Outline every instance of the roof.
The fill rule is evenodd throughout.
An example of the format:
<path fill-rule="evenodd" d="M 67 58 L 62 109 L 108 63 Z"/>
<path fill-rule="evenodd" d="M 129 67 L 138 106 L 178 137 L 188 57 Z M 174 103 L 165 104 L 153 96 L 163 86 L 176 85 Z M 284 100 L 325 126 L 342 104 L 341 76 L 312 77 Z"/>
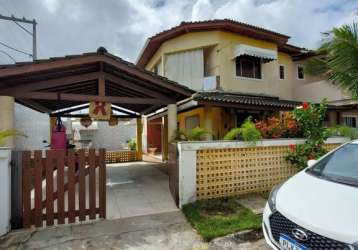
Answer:
<path fill-rule="evenodd" d="M 245 93 L 233 92 L 214 91 L 210 92 L 199 92 L 193 95 L 193 99 L 200 104 L 210 104 L 218 106 L 223 106 L 240 108 L 245 109 L 255 109 L 260 110 L 264 109 L 271 110 L 287 110 L 292 109 L 302 104 L 302 102 L 280 99 L 279 97 L 264 95 L 249 94 Z"/>
<path fill-rule="evenodd" d="M 95 100 L 101 100 L 110 102 L 115 105 L 143 114 L 149 113 L 151 109 L 159 108 L 168 103 L 176 102 L 191 96 L 195 91 L 166 78 L 145 70 L 110 53 L 102 47 L 95 52 L 38 60 L 7 65 L 0 65 L 0 95 L 14 96 L 18 102 L 37 110 L 50 113 L 57 110 L 67 108 Z M 103 86 L 101 83 L 103 78 Z"/>
<path fill-rule="evenodd" d="M 289 36 L 275 32 L 270 30 L 240 22 L 228 19 L 217 19 L 213 20 L 192 22 L 183 22 L 179 25 L 159 33 L 149 38 L 141 52 L 137 61 L 137 65 L 144 68 L 151 58 L 163 43 L 166 41 L 189 32 L 197 32 L 218 30 L 227 31 L 242 35 L 248 36 L 257 39 L 273 42 L 279 45 L 279 50 L 291 54 L 295 54 L 299 53 L 304 49 L 291 45 L 287 44 Z"/>

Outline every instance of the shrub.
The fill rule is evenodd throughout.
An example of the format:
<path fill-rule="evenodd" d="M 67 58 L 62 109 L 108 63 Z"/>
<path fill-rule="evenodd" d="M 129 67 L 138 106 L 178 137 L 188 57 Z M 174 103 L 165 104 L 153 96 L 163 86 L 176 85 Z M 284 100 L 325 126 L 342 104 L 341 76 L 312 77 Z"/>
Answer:
<path fill-rule="evenodd" d="M 239 128 L 235 128 L 231 129 L 228 133 L 227 132 L 223 139 L 226 140 L 233 140 L 238 139 L 239 135 L 240 137 L 241 129 Z"/>
<path fill-rule="evenodd" d="M 262 139 L 261 133 L 260 132 L 256 127 L 254 123 L 252 122 L 251 117 L 248 117 L 245 121 L 240 128 L 234 128 L 229 131 L 224 137 L 225 140 L 232 140 L 239 139 L 239 138 L 245 141 L 255 142 L 261 139 Z"/>
<path fill-rule="evenodd" d="M 308 103 L 304 103 L 302 107 L 296 108 L 293 113 L 294 117 L 297 121 L 301 129 L 303 135 L 305 139 L 305 143 L 301 145 L 294 146 L 293 144 L 291 147 L 291 151 L 286 158 L 290 163 L 302 169 L 306 167 L 306 164 L 309 159 L 316 159 L 327 153 L 323 146 L 325 139 L 327 139 L 328 134 L 323 127 L 323 123 L 327 109 L 327 105 L 325 99 L 318 105 L 312 105 Z"/>
<path fill-rule="evenodd" d="M 195 128 L 194 128 L 187 133 L 184 132 L 177 129 L 175 136 L 175 141 L 198 141 L 205 140 L 206 135 L 210 134 L 206 129 L 198 127 L 197 127 Z"/>
<path fill-rule="evenodd" d="M 205 140 L 206 135 L 210 134 L 206 129 L 198 127 L 196 127 L 189 131 L 189 133 L 187 135 L 187 140 L 190 141 L 196 141 Z"/>
<path fill-rule="evenodd" d="M 128 141 L 127 144 L 130 150 L 136 150 L 136 145 L 137 147 L 136 142 L 134 139 L 132 139 Z"/>
<path fill-rule="evenodd" d="M 327 129 L 328 136 L 341 136 L 350 138 L 351 140 L 358 139 L 358 131 L 356 128 L 352 128 L 345 125 L 336 125 L 338 126 L 331 127 Z"/>
<path fill-rule="evenodd" d="M 251 121 L 251 117 L 248 117 L 241 127 L 241 136 L 244 141 L 255 142 L 261 139 L 262 139 L 262 137 L 260 131 L 256 128 L 255 124 Z"/>
<path fill-rule="evenodd" d="M 274 116 L 263 119 L 260 121 L 256 122 L 255 126 L 260 132 L 263 138 L 280 138 L 284 137 L 287 138 L 298 137 L 300 133 L 298 124 L 293 115 L 291 112 L 286 112 L 279 118 Z"/>

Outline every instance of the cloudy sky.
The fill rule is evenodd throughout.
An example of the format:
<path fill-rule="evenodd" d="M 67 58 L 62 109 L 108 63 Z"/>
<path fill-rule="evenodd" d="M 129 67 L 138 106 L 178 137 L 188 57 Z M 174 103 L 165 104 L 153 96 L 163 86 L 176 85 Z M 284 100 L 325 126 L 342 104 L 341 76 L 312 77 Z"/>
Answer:
<path fill-rule="evenodd" d="M 315 48 L 320 44 L 321 32 L 329 31 L 332 27 L 358 20 L 358 0 L 175 0 L 33 0 L 0 0 L 0 14 L 5 15 L 25 16 L 27 18 L 35 18 L 38 23 L 38 57 L 43 58 L 94 51 L 100 46 L 104 46 L 111 52 L 127 60 L 134 62 L 147 38 L 163 30 L 179 24 L 182 21 L 229 18 L 270 29 L 291 36 L 290 43 L 299 46 L 310 48 Z M 19 28 L 15 23 L 0 20 L 0 42 L 21 50 L 31 53 L 31 36 Z M 0 63 L 12 63 L 11 59 L 4 54 L 7 53 L 17 61 L 30 60 L 28 56 L 9 50 L 0 44 Z M 26 26 L 29 30 L 32 26 Z"/>

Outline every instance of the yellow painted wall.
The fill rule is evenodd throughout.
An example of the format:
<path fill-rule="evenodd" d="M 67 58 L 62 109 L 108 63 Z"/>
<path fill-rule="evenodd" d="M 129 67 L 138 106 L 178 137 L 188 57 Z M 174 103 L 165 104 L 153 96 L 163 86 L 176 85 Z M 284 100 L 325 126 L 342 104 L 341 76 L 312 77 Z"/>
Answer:
<path fill-rule="evenodd" d="M 145 68 L 151 71 L 158 62 L 164 70 L 165 59 L 166 55 L 170 54 L 194 49 L 203 48 L 205 61 L 208 75 L 219 75 L 221 88 L 226 91 L 237 91 L 247 93 L 265 94 L 277 96 L 286 99 L 306 100 L 307 90 L 300 91 L 296 91 L 297 88 L 308 84 L 317 82 L 323 79 L 306 75 L 304 80 L 297 80 L 297 65 L 305 62 L 293 62 L 289 54 L 278 52 L 278 59 L 270 62 L 262 64 L 262 79 L 253 79 L 236 77 L 235 70 L 235 62 L 232 58 L 234 46 L 238 44 L 244 44 L 261 48 L 268 49 L 277 50 L 277 44 L 255 39 L 235 34 L 230 32 L 218 31 L 209 31 L 207 32 L 191 32 L 164 42 L 148 63 Z M 334 90 L 329 87 L 322 90 L 328 97 L 332 96 L 332 100 L 343 95 L 340 93 L 335 94 Z M 279 65 L 285 66 L 285 80 L 279 79 Z"/>
<path fill-rule="evenodd" d="M 226 112 L 224 108 L 218 107 L 207 106 L 201 107 L 188 111 L 184 112 L 178 114 L 178 118 L 179 128 L 182 131 L 187 132 L 185 126 L 185 119 L 188 117 L 198 115 L 200 122 L 200 127 L 205 129 L 212 134 L 211 139 L 222 139 L 224 136 L 230 129 L 235 127 L 235 116 Z"/>

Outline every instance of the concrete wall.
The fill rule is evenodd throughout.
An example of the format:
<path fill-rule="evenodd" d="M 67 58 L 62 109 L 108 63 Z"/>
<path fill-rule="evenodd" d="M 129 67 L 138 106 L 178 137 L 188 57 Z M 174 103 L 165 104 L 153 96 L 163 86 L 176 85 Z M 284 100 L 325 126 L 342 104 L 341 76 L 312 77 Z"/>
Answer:
<path fill-rule="evenodd" d="M 229 149 L 254 147 L 249 143 L 241 141 L 201 141 L 199 142 L 179 142 L 177 146 L 179 158 L 178 157 L 179 179 L 179 208 L 186 204 L 196 201 L 197 197 L 196 195 L 197 189 L 197 151 L 205 149 L 222 149 L 224 150 Z M 294 144 L 299 144 L 305 141 L 302 139 L 272 139 L 266 140 L 258 141 L 255 146 L 259 147 L 278 146 L 276 147 L 288 146 Z M 348 138 L 338 138 L 328 138 L 325 144 L 341 144 L 349 141 Z"/>
<path fill-rule="evenodd" d="M 98 122 L 98 130 L 95 131 L 92 139 L 92 143 L 93 147 L 98 148 L 105 148 L 109 150 L 115 150 L 122 149 L 127 147 L 127 141 L 136 138 L 136 124 L 134 119 L 130 122 L 121 122 L 116 126 L 112 126 L 114 127 L 109 126 L 107 122 Z"/>
<path fill-rule="evenodd" d="M 44 114 L 33 110 L 22 105 L 15 103 L 15 127 L 17 130 L 26 134 L 28 138 L 20 137 L 15 137 L 15 148 L 18 150 L 26 150 L 33 149 L 31 150 L 40 149 L 44 149 L 47 144 L 46 144 L 41 141 L 45 140 L 50 142 L 50 123 L 48 114 Z"/>

